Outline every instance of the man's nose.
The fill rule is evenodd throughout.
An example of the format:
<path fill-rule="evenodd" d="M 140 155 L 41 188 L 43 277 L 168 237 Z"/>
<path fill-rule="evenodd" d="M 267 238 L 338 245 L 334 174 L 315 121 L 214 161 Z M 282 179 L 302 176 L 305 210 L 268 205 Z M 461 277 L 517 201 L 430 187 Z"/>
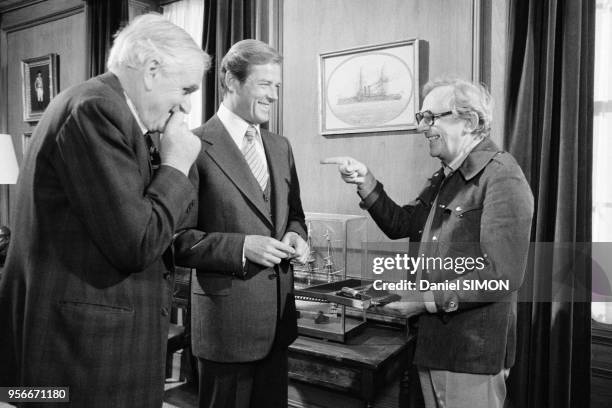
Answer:
<path fill-rule="evenodd" d="M 425 119 L 422 119 L 417 125 L 417 132 L 421 133 L 424 132 L 430 128 L 430 126 L 425 123 Z"/>
<path fill-rule="evenodd" d="M 180 110 L 184 113 L 187 114 L 190 112 L 191 108 L 191 103 L 190 99 L 191 99 L 190 95 L 186 95 L 188 96 L 185 96 L 182 102 L 179 106 L 180 106 Z"/>
<path fill-rule="evenodd" d="M 270 91 L 268 93 L 268 97 L 271 101 L 275 101 L 278 100 L 278 89 L 276 86 L 272 86 Z"/>

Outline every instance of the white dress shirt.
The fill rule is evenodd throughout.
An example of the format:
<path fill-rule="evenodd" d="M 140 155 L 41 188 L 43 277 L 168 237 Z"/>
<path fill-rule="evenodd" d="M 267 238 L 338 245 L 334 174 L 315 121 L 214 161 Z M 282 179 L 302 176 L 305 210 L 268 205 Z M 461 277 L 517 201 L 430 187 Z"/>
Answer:
<path fill-rule="evenodd" d="M 251 124 L 246 121 L 231 111 L 221 103 L 217 112 L 217 116 L 224 126 L 237 146 L 239 150 L 242 150 L 243 143 L 247 129 L 252 125 L 256 130 L 256 135 L 254 138 L 256 151 L 259 154 L 267 169 L 268 166 L 261 136 L 259 124 Z M 243 243 L 242 259 L 243 267 L 246 265 L 245 249 Z"/>
<path fill-rule="evenodd" d="M 124 90 L 124 95 L 128 106 L 136 121 L 143 135 L 147 133 L 148 131 L 147 129 L 142 122 L 133 103 L 125 91 Z"/>
<path fill-rule="evenodd" d="M 260 132 L 260 128 L 259 124 L 250 124 L 242 118 L 231 111 L 221 103 L 217 112 L 218 117 L 230 135 L 232 139 L 236 144 L 239 150 L 242 150 L 242 148 L 246 132 L 249 126 L 255 127 L 256 131 L 256 136 L 254 137 L 256 150 L 267 169 L 268 165 L 264 148 Z"/>

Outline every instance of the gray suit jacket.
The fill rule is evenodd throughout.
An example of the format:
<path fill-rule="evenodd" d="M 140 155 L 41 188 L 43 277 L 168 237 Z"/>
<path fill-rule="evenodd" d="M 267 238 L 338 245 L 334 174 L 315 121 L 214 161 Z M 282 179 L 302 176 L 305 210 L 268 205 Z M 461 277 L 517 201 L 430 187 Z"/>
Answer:
<path fill-rule="evenodd" d="M 108 73 L 64 91 L 51 102 L 35 131 L 23 164 L 17 187 L 16 210 L 13 217 L 13 236 L 0 286 L 0 385 L 47 386 L 69 386 L 72 406 L 152 407 L 162 405 L 166 344 L 172 289 L 172 277 L 162 257 L 171 243 L 174 231 L 180 226 L 196 197 L 193 184 L 177 170 L 163 165 L 154 176 L 144 138 L 128 107 L 118 78 Z"/>
<path fill-rule="evenodd" d="M 286 232 L 293 231 L 305 237 L 306 233 L 298 180 L 291 148 L 287 138 L 261 130 L 269 168 L 271 188 L 271 203 L 266 203 L 261 190 L 242 154 L 219 119 L 215 116 L 194 132 L 203 140 L 203 148 L 196 162 L 199 175 L 199 195 L 197 230 L 188 231 L 179 236 L 175 242 L 177 264 L 197 268 L 192 281 L 192 342 L 194 355 L 218 362 L 244 362 L 262 359 L 266 356 L 274 343 L 288 345 L 296 338 L 297 330 L 292 271 L 289 263 L 285 261 L 275 268 L 266 268 L 247 262 L 247 275 L 243 277 L 242 251 L 245 235 L 260 235 L 273 237 L 280 240 Z"/>

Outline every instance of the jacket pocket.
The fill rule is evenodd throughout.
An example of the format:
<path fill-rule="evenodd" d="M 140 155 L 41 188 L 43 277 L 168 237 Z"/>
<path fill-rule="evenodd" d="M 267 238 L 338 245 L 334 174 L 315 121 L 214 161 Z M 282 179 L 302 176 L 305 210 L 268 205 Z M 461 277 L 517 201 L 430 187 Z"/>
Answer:
<path fill-rule="evenodd" d="M 483 208 L 482 203 L 474 202 L 467 202 L 453 201 L 447 207 L 448 217 L 446 225 L 446 230 L 451 242 L 464 243 L 479 243 L 480 239 L 480 227 Z"/>
<path fill-rule="evenodd" d="M 74 308 L 81 309 L 85 311 L 94 312 L 117 313 L 133 313 L 133 309 L 131 306 L 123 305 L 115 305 L 96 303 L 78 300 L 63 300 L 58 302 L 60 307 L 60 308 L 67 309 Z"/>
<path fill-rule="evenodd" d="M 232 279 L 227 276 L 203 276 L 203 274 L 196 274 L 192 282 L 192 293 L 199 295 L 205 295 L 226 296 L 230 294 L 232 283 Z"/>

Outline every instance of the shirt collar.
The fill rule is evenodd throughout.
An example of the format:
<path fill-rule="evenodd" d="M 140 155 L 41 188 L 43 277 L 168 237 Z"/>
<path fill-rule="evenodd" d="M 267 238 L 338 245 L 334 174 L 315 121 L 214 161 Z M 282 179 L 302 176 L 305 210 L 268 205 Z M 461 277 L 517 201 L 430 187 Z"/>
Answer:
<path fill-rule="evenodd" d="M 482 137 L 478 137 L 471 142 L 468 146 L 466 146 L 454 160 L 447 164 L 443 162 L 442 163 L 444 170 L 445 176 L 447 176 L 455 171 L 460 168 L 468 156 L 474 149 L 483 139 Z"/>
<path fill-rule="evenodd" d="M 241 148 L 245 134 L 249 126 L 255 127 L 257 131 L 256 140 L 261 144 L 260 125 L 258 124 L 251 124 L 246 121 L 226 107 L 223 103 L 221 103 L 217 112 L 218 117 L 238 147 Z"/>
<path fill-rule="evenodd" d="M 143 134 L 147 134 L 148 130 L 144 125 L 141 120 L 133 103 L 126 92 L 124 90 L 124 95 L 128 106 L 136 121 L 142 133 Z"/>
<path fill-rule="evenodd" d="M 470 180 L 482 171 L 494 157 L 503 153 L 489 137 L 484 137 L 483 139 L 471 152 L 460 167 L 459 170 L 466 181 Z"/>

